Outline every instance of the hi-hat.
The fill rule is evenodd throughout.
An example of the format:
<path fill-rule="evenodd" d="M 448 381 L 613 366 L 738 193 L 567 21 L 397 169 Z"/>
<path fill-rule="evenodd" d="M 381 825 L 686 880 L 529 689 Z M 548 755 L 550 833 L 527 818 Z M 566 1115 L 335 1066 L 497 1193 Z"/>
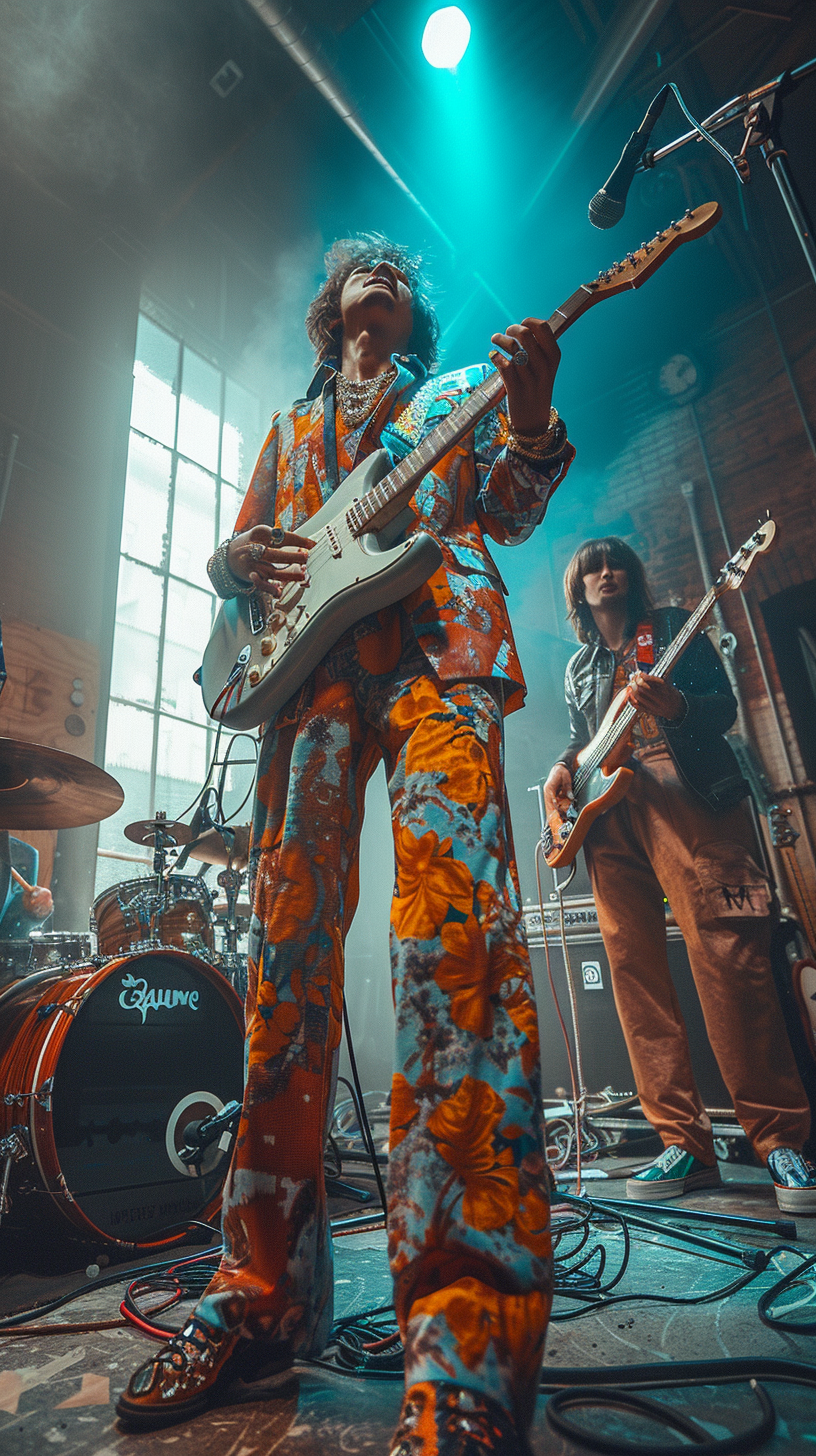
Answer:
<path fill-rule="evenodd" d="M 17 830 L 58 829 L 82 826 L 106 819 L 119 809 L 124 799 L 124 791 L 112 776 L 91 762 L 60 750 L 20 740 L 0 737 L 0 829 Z"/>
<path fill-rule="evenodd" d="M 189 851 L 189 857 L 213 865 L 230 866 L 234 869 L 244 869 L 248 865 L 250 825 L 235 826 L 234 832 L 235 836 L 231 856 L 225 840 L 217 829 L 211 829 L 198 838 Z"/>
<path fill-rule="evenodd" d="M 154 845 L 157 839 L 161 840 L 161 847 L 171 848 L 186 844 L 193 838 L 191 827 L 180 821 L 172 821 L 160 816 L 154 819 L 133 822 L 125 827 L 124 834 L 131 842 L 143 845 Z"/>

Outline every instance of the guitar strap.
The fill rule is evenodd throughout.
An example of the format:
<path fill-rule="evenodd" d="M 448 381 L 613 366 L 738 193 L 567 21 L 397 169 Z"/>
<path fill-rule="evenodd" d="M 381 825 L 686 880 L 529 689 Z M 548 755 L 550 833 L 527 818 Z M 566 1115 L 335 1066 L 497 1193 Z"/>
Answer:
<path fill-rule="evenodd" d="M 637 626 L 635 636 L 636 659 L 638 670 L 648 672 L 653 668 L 655 661 L 654 635 L 651 621 L 644 621 Z"/>
<path fill-rule="evenodd" d="M 336 427 L 336 400 L 335 375 L 331 379 L 324 398 L 323 428 L 324 459 L 327 485 L 332 495 L 339 485 Z"/>

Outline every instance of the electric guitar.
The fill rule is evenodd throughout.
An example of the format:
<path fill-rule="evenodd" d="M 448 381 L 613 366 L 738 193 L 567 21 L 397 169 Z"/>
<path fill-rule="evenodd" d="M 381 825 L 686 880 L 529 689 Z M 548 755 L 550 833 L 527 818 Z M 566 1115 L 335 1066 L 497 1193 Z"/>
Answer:
<path fill-rule="evenodd" d="M 640 715 L 638 709 L 628 701 L 625 686 L 615 696 L 592 740 L 577 755 L 573 770 L 573 800 L 566 814 L 557 808 L 548 814 L 542 838 L 544 856 L 549 867 L 555 869 L 572 864 L 592 823 L 602 814 L 625 797 L 635 771 L 625 765 L 633 751 L 631 734 L 635 722 Z M 717 599 L 728 590 L 739 588 L 755 557 L 769 549 L 776 533 L 775 523 L 768 518 L 723 566 L 717 579 L 661 656 L 650 675 L 666 680 Z"/>
<path fill-rule="evenodd" d="M 273 717 L 299 687 L 346 629 L 361 617 L 402 599 L 431 576 L 442 561 L 441 549 L 432 535 L 422 530 L 403 536 L 417 519 L 406 506 L 422 477 L 500 401 L 506 391 L 500 375 L 495 370 L 394 468 L 384 448 L 373 452 L 345 478 L 319 511 L 297 529 L 316 540 L 308 559 L 308 581 L 288 582 L 277 599 L 260 592 L 227 600 L 218 613 L 202 664 L 199 680 L 209 716 L 236 730 L 254 727 Z M 640 287 L 681 244 L 706 234 L 721 218 L 720 204 L 713 202 L 687 211 L 686 215 L 572 294 L 547 322 L 557 337 L 590 308 L 623 290 Z"/>

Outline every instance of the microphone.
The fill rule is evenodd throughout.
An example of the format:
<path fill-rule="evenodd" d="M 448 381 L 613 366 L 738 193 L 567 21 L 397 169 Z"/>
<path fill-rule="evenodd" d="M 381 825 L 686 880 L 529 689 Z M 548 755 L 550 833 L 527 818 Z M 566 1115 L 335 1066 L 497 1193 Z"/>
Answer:
<path fill-rule="evenodd" d="M 590 222 L 599 229 L 607 229 L 617 224 L 624 214 L 627 195 L 638 164 L 643 157 L 653 128 L 664 107 L 670 88 L 667 83 L 660 91 L 651 103 L 640 126 L 632 135 L 624 148 L 618 163 L 602 188 L 595 194 L 589 205 L 588 214 Z"/>

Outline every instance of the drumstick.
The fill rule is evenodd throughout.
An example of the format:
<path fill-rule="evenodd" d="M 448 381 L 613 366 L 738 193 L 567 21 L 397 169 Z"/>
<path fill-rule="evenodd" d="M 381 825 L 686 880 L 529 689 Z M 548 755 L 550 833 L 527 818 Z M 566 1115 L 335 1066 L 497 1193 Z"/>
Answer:
<path fill-rule="evenodd" d="M 32 893 L 36 887 L 29 884 L 21 874 L 12 866 L 10 866 L 10 871 L 13 878 L 25 892 Z"/>

